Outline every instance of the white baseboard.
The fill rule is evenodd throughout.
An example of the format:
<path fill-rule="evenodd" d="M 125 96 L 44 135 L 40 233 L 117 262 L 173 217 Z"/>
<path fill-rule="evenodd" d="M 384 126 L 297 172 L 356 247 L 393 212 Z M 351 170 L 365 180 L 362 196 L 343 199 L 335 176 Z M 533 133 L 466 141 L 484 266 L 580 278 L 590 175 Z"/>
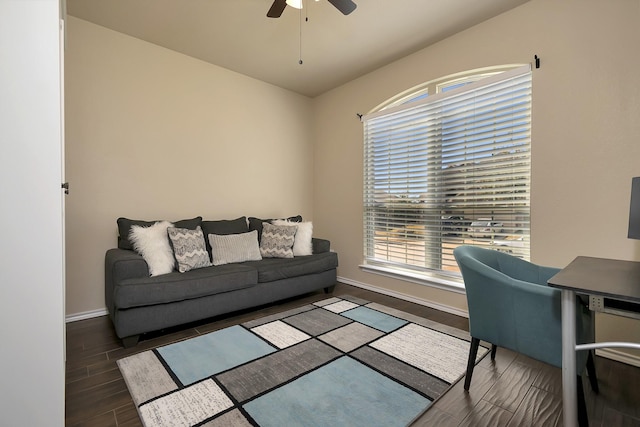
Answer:
<path fill-rule="evenodd" d="M 407 301 L 415 303 L 435 309 L 462 317 L 468 318 L 469 316 L 467 311 L 458 308 L 445 305 L 402 293 L 393 291 L 350 279 L 344 277 L 338 276 L 336 281 L 372 291 Z"/>
<path fill-rule="evenodd" d="M 83 320 L 89 319 L 106 315 L 108 315 L 108 310 L 105 308 L 95 310 L 72 314 L 67 315 L 65 318 L 65 322 L 68 323 Z"/>
<path fill-rule="evenodd" d="M 596 355 L 599 356 L 623 363 L 638 367 L 640 367 L 640 357 L 628 353 L 613 349 L 603 348 L 605 349 L 596 349 Z"/>

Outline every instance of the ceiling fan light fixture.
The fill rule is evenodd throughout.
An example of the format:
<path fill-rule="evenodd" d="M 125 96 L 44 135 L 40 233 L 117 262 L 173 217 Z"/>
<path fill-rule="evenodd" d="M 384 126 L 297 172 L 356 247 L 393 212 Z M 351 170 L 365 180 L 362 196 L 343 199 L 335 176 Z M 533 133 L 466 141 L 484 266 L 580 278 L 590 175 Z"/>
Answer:
<path fill-rule="evenodd" d="M 304 0 L 273 0 L 272 5 L 267 13 L 267 17 L 274 18 L 279 18 L 287 6 L 302 10 Z M 327 0 L 330 3 L 344 15 L 348 15 L 354 11 L 358 6 L 352 0 Z M 317 2 L 320 0 L 314 0 Z"/>
<path fill-rule="evenodd" d="M 286 4 L 294 8 L 298 9 L 302 9 L 303 7 L 303 0 L 286 0 Z"/>

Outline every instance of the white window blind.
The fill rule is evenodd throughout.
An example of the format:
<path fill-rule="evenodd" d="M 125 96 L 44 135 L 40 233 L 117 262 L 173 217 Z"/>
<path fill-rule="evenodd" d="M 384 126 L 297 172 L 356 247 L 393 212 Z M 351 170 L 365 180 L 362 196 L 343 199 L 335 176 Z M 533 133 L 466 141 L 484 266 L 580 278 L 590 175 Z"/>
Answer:
<path fill-rule="evenodd" d="M 367 115 L 364 119 L 364 232 L 365 264 L 406 271 L 453 275 L 460 275 L 452 253 L 455 247 L 466 244 L 494 247 L 528 260 L 530 235 L 530 169 L 531 71 L 528 65 L 474 82 L 457 89 Z"/>

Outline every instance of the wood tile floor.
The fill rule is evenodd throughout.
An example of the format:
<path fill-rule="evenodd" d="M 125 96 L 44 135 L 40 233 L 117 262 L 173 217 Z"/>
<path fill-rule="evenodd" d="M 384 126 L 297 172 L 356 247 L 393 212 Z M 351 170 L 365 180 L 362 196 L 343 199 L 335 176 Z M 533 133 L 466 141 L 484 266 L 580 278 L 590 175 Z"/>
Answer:
<path fill-rule="evenodd" d="M 100 427 L 123 426 L 142 426 L 116 362 L 119 358 L 148 349 L 219 329 L 262 316 L 326 298 L 325 294 L 321 292 L 256 309 L 233 314 L 147 336 L 134 349 L 123 349 L 107 316 L 67 324 L 66 403 L 66 425 Z M 486 356 L 475 369 L 470 391 L 465 393 L 461 380 L 412 425 L 417 427 L 430 426 L 446 427 L 451 426 L 562 426 L 561 373 L 558 369 L 504 349 L 498 349 L 495 361 Z M 601 393 L 595 396 L 589 388 L 588 381 L 584 381 L 590 425 L 595 427 L 640 426 L 640 369 L 596 356 L 596 366 Z M 338 283 L 333 295 L 353 295 L 468 331 L 467 319 L 370 291 Z"/>

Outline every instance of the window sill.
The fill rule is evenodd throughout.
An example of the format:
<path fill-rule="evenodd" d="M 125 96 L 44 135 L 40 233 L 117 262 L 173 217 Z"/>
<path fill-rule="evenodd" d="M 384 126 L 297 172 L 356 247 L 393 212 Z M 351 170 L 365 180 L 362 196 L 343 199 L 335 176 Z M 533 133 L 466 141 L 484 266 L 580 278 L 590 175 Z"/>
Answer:
<path fill-rule="evenodd" d="M 359 266 L 362 271 L 383 276 L 431 287 L 461 294 L 465 294 L 464 283 L 461 278 L 457 280 L 454 278 L 444 278 L 443 276 L 422 274 L 406 270 L 393 269 L 385 267 L 367 264 L 364 264 Z"/>

